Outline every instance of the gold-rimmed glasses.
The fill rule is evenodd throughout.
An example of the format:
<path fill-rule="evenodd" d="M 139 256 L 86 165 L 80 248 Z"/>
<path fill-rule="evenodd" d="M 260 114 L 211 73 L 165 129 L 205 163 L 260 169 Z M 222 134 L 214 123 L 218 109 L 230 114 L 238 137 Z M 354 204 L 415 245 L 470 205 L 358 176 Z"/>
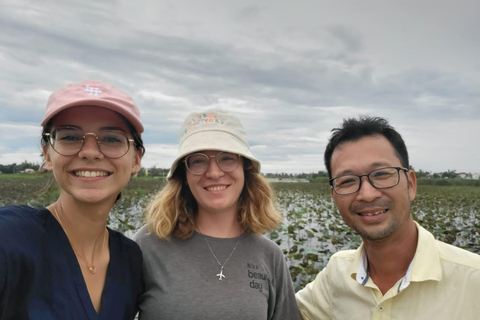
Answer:
<path fill-rule="evenodd" d="M 132 139 L 128 138 L 124 131 L 116 130 L 103 130 L 98 133 L 84 133 L 78 128 L 65 126 L 67 127 L 54 128 L 50 133 L 45 133 L 51 147 L 58 153 L 65 156 L 73 156 L 79 153 L 85 144 L 87 136 L 95 137 L 97 145 L 101 153 L 108 158 L 116 159 L 125 155 L 130 150 L 130 143 L 135 141 Z"/>
<path fill-rule="evenodd" d="M 208 170 L 211 158 L 215 158 L 217 164 L 220 169 L 225 172 L 230 172 L 234 170 L 238 167 L 239 163 L 239 155 L 233 153 L 225 152 L 220 152 L 216 155 L 212 156 L 208 156 L 203 153 L 194 153 L 187 156 L 184 161 L 187 168 L 192 174 L 197 175 L 201 175 Z"/>

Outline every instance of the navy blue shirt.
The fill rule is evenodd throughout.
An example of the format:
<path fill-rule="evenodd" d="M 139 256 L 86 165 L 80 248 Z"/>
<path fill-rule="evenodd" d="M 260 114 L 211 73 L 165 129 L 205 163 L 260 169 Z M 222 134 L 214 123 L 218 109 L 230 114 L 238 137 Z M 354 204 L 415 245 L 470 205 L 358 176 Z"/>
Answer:
<path fill-rule="evenodd" d="M 26 206 L 7 206 L 0 209 L 0 320 L 14 319 L 29 320 L 45 319 L 66 320 L 101 320 L 134 319 L 137 309 L 137 300 L 142 288 L 142 254 L 137 244 L 120 233 L 109 229 L 110 260 L 107 271 L 100 309 L 98 315 L 91 301 L 81 270 L 74 252 L 61 226 L 46 208 L 33 208 Z"/>

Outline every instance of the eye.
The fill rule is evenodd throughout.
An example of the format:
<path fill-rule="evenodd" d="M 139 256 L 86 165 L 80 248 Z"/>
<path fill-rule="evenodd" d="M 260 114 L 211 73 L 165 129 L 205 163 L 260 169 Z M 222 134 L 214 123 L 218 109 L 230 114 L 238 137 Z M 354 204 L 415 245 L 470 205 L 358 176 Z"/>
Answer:
<path fill-rule="evenodd" d="M 192 159 L 190 163 L 193 164 L 202 164 L 206 162 L 206 160 L 201 158 L 195 158 L 197 159 Z"/>
<path fill-rule="evenodd" d="M 219 161 L 222 162 L 236 161 L 238 158 L 239 157 L 235 154 L 227 153 L 222 153 L 219 158 Z"/>
<path fill-rule="evenodd" d="M 372 178 L 375 179 L 383 179 L 388 178 L 395 174 L 396 172 L 396 170 L 392 169 L 381 169 L 383 170 L 379 170 L 372 172 Z"/>
<path fill-rule="evenodd" d="M 66 135 L 64 136 L 59 136 L 58 135 L 57 140 L 66 141 L 80 141 L 81 139 L 81 137 L 73 135 Z"/>
<path fill-rule="evenodd" d="M 356 184 L 358 180 L 356 176 L 343 176 L 345 177 L 340 177 L 335 180 L 336 182 L 335 186 L 338 187 L 347 187 L 351 185 Z"/>
<path fill-rule="evenodd" d="M 126 139 L 126 138 L 122 133 L 118 132 L 113 132 L 107 131 L 109 132 L 104 132 L 100 133 L 99 138 L 99 139 L 102 144 L 121 144 L 125 143 Z"/>
<path fill-rule="evenodd" d="M 101 142 L 104 143 L 121 143 L 122 141 L 119 137 L 113 136 L 105 136 L 107 137 L 103 137 Z"/>
<path fill-rule="evenodd" d="M 68 129 L 60 129 L 55 131 L 53 135 L 55 140 L 56 141 L 64 143 L 71 143 L 81 141 L 83 138 L 82 134 L 76 130 Z"/>
<path fill-rule="evenodd" d="M 190 166 L 201 165 L 206 164 L 208 160 L 205 156 L 201 155 L 191 155 L 193 156 L 188 157 L 188 165 Z"/>

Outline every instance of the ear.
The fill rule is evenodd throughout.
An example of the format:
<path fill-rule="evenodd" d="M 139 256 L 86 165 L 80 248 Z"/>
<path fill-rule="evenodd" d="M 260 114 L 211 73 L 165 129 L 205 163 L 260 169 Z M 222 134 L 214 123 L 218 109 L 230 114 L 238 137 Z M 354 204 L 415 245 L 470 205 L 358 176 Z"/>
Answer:
<path fill-rule="evenodd" d="M 417 182 L 415 173 L 413 170 L 409 170 L 407 173 L 408 186 L 408 190 L 410 199 L 410 201 L 412 201 L 416 198 Z"/>
<path fill-rule="evenodd" d="M 137 151 L 134 154 L 134 156 L 132 164 L 132 169 L 131 174 L 134 175 L 138 174 L 141 168 L 141 160 L 142 156 L 141 152 Z"/>
<path fill-rule="evenodd" d="M 48 147 L 47 145 L 43 145 L 42 148 L 43 155 L 45 160 L 44 163 L 44 169 L 48 171 L 52 171 L 53 169 L 51 158 L 48 152 Z"/>

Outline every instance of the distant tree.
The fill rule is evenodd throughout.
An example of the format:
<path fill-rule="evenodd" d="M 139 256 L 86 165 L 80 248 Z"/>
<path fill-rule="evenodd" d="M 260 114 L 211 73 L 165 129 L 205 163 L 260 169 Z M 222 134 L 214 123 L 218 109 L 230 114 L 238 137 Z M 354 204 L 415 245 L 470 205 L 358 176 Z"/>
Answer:
<path fill-rule="evenodd" d="M 419 178 L 427 178 L 431 176 L 431 173 L 428 171 L 424 171 L 420 169 L 421 170 L 416 171 L 415 174 L 416 172 L 416 177 Z"/>
<path fill-rule="evenodd" d="M 154 167 L 148 168 L 148 176 L 159 177 L 166 177 L 169 171 L 169 169 L 161 168 L 157 168 L 155 165 Z"/>
<path fill-rule="evenodd" d="M 442 178 L 447 178 L 452 179 L 457 177 L 458 176 L 456 172 L 456 170 L 449 170 L 445 172 L 443 172 L 440 174 Z"/>
<path fill-rule="evenodd" d="M 27 169 L 33 169 L 37 171 L 39 167 L 39 164 L 26 161 L 23 162 L 17 166 L 17 172 L 21 171 L 25 171 Z"/>
<path fill-rule="evenodd" d="M 146 168 L 142 167 L 141 168 L 138 173 L 137 176 L 140 177 L 146 176 Z"/>
<path fill-rule="evenodd" d="M 7 165 L 0 165 L 0 171 L 4 174 L 14 174 L 16 170 L 17 164 L 15 163 Z"/>
<path fill-rule="evenodd" d="M 26 161 L 25 161 L 20 164 L 15 163 L 6 165 L 1 165 L 0 163 L 0 171 L 4 174 L 15 174 L 25 170 L 26 169 L 32 169 L 36 171 L 38 170 L 39 166 L 39 164 Z"/>

